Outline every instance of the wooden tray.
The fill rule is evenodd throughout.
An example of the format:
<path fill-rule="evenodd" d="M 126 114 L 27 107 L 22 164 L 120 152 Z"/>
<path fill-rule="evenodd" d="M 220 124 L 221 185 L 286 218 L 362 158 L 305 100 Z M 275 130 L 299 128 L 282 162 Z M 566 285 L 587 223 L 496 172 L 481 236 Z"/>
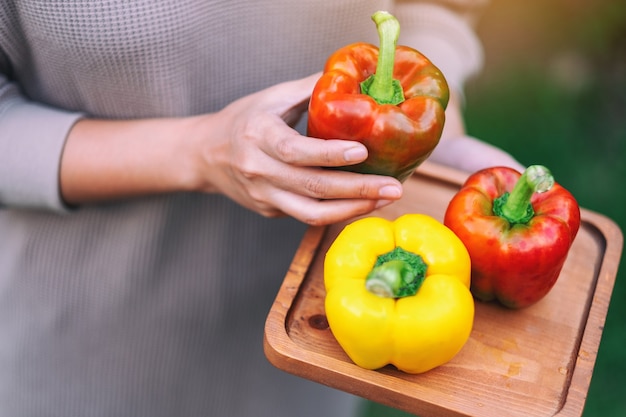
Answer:
<path fill-rule="evenodd" d="M 582 209 L 582 224 L 557 284 L 542 301 L 524 310 L 508 310 L 494 303 L 477 302 L 474 328 L 466 345 L 452 361 L 424 374 L 412 375 L 401 372 L 390 366 L 376 371 L 366 370 L 353 364 L 337 343 L 328 327 L 324 312 L 323 258 L 330 244 L 345 224 L 308 228 L 267 318 L 264 345 L 266 356 L 273 365 L 285 371 L 422 417 L 465 416 L 581 416 L 589 386 L 622 250 L 623 240 L 622 232 L 616 224 L 602 215 Z M 448 202 L 466 178 L 465 174 L 427 162 L 405 183 L 405 198 L 373 214 L 392 219 L 407 212 L 421 212 L 442 220 Z"/>

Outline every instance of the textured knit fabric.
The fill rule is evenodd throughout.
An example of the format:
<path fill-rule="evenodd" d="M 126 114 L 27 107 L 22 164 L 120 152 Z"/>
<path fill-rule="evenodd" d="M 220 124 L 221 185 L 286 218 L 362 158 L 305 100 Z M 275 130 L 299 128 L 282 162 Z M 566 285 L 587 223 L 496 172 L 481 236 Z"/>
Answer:
<path fill-rule="evenodd" d="M 303 77 L 321 69 L 328 54 L 351 41 L 377 41 L 369 16 L 377 9 L 393 9 L 393 2 L 366 0 L 207 1 L 203 0 L 117 0 L 93 1 L 3 0 L 0 4 L 0 415 L 10 417 L 42 417 L 351 416 L 356 398 L 324 386 L 294 377 L 272 367 L 262 355 L 263 323 L 305 228 L 292 219 L 264 219 L 220 195 L 180 194 L 148 197 L 68 209 L 61 202 L 58 187 L 59 166 L 67 133 L 79 117 L 130 118 L 191 115 L 216 111 L 235 99 L 276 83 Z M 480 49 L 465 21 L 482 2 L 453 1 L 455 14 L 429 3 L 405 2 L 398 6 L 406 33 L 401 43 L 439 42 L 435 62 L 459 84 L 480 66 Z M 410 27 L 421 19 L 439 24 Z"/>

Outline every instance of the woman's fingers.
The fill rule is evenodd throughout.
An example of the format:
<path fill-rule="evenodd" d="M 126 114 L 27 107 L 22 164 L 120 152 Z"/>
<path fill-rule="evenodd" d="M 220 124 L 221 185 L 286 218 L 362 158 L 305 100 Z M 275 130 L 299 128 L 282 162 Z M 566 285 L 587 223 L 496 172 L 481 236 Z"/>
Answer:
<path fill-rule="evenodd" d="M 283 191 L 279 191 L 273 196 L 277 206 L 281 208 L 281 212 L 298 220 L 304 223 L 315 226 L 326 225 L 344 221 L 358 216 L 367 214 L 374 210 L 385 206 L 393 202 L 390 200 L 339 199 L 333 200 L 319 200 Z"/>

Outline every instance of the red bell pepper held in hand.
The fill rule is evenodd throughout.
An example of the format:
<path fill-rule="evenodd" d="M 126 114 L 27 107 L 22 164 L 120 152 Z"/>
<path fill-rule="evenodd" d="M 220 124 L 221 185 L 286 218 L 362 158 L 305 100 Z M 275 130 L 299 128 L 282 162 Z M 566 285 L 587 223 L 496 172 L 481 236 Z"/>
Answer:
<path fill-rule="evenodd" d="M 325 139 L 339 139 L 359 141 L 367 147 L 369 155 L 365 162 L 341 168 L 355 172 L 393 176 L 403 182 L 431 153 L 440 140 L 445 118 L 445 110 L 449 97 L 448 85 L 440 70 L 419 52 L 406 46 L 397 46 L 399 22 L 387 12 L 376 12 L 372 17 L 377 26 L 380 39 L 380 49 L 373 45 L 365 43 L 357 43 L 343 47 L 330 56 L 325 65 L 324 72 L 314 89 L 309 105 L 308 134 L 313 137 Z"/>
<path fill-rule="evenodd" d="M 455 232 L 468 249 L 472 263 L 471 290 L 474 296 L 483 301 L 498 300 L 504 305 L 511 308 L 522 308 L 533 304 L 543 298 L 555 284 L 580 225 L 580 208 L 571 193 L 555 182 L 549 171 L 543 166 L 529 166 L 522 175 L 514 169 L 503 167 L 488 168 L 475 173 L 468 178 L 460 190 L 451 200 L 445 213 L 444 224 Z"/>

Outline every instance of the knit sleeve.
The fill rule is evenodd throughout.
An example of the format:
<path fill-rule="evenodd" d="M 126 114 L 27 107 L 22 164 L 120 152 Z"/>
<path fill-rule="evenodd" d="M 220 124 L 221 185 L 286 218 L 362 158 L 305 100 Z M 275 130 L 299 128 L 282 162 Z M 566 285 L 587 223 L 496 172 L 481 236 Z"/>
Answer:
<path fill-rule="evenodd" d="M 80 114 L 54 109 L 28 100 L 19 94 L 19 90 L 4 74 L 0 64 L 0 206 L 14 206 L 62 211 L 67 209 L 61 198 L 59 190 L 59 177 L 60 161 L 66 137 L 73 124 L 80 118 Z"/>
<path fill-rule="evenodd" d="M 396 1 L 395 13 L 401 25 L 400 43 L 410 46 L 420 51 L 442 70 L 451 88 L 461 93 L 466 80 L 480 71 L 483 65 L 483 50 L 482 45 L 473 29 L 473 25 L 487 1 L 483 0 L 411 1 Z"/>

